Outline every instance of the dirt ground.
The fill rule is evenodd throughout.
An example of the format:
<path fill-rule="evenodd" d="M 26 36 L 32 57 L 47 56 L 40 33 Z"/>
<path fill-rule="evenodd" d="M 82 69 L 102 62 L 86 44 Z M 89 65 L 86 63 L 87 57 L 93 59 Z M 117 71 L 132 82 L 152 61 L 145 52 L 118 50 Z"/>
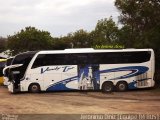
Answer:
<path fill-rule="evenodd" d="M 0 115 L 1 113 L 14 114 L 110 114 L 108 113 L 115 114 L 129 114 L 127 113 L 134 114 L 160 114 L 160 91 L 152 90 L 140 90 L 124 92 L 115 92 L 106 94 L 99 92 L 61 92 L 43 93 L 35 94 L 27 93 L 13 94 L 9 93 L 7 88 L 3 86 L 0 86 Z"/>

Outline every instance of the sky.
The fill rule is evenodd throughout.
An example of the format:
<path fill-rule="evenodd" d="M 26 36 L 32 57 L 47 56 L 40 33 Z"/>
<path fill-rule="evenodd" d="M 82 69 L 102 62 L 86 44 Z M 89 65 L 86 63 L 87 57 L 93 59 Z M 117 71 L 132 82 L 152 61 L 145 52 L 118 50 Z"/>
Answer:
<path fill-rule="evenodd" d="M 76 30 L 83 29 L 89 31 L 93 30 L 95 28 L 97 21 L 103 18 L 109 18 L 111 15 L 115 22 L 117 22 L 119 13 L 114 5 L 114 0 L 0 0 L 0 36 L 5 37 L 9 35 L 13 35 L 15 34 L 22 29 L 23 29 L 28 26 L 36 27 L 38 29 L 47 31 L 51 33 L 52 37 L 55 37 L 64 36 L 71 32 L 75 32 Z"/>

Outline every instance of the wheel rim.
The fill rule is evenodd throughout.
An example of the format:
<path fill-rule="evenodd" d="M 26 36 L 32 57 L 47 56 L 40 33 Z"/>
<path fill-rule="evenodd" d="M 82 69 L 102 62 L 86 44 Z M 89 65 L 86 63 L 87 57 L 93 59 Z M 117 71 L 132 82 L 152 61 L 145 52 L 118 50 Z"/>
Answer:
<path fill-rule="evenodd" d="M 33 85 L 32 87 L 32 91 L 37 91 L 38 90 L 38 86 L 37 85 Z"/>
<path fill-rule="evenodd" d="M 125 90 L 126 88 L 127 87 L 123 84 L 119 84 L 119 89 L 121 90 Z"/>
<path fill-rule="evenodd" d="M 106 85 L 105 87 L 105 91 L 111 91 L 112 89 L 111 85 Z"/>

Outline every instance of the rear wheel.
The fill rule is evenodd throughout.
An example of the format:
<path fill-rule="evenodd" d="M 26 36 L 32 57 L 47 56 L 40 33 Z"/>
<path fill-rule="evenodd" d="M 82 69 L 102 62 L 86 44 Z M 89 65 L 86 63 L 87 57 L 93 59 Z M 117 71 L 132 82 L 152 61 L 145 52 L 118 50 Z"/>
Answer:
<path fill-rule="evenodd" d="M 123 82 L 118 82 L 116 86 L 117 90 L 121 92 L 126 91 L 128 88 L 128 84 L 127 83 L 122 81 Z"/>
<path fill-rule="evenodd" d="M 29 87 L 29 92 L 34 93 L 39 93 L 41 91 L 40 88 L 39 84 L 38 84 L 34 83 L 36 84 L 31 84 Z"/>
<path fill-rule="evenodd" d="M 112 82 L 107 82 L 103 83 L 102 87 L 102 91 L 106 93 L 108 92 L 112 92 L 114 87 L 114 86 Z"/>

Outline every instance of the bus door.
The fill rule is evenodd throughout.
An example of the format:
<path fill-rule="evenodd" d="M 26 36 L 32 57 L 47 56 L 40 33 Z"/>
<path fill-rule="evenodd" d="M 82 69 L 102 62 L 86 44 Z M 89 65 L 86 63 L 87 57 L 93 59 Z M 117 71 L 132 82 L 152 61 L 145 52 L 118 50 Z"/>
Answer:
<path fill-rule="evenodd" d="M 77 65 L 67 65 L 63 66 L 62 76 L 61 89 L 64 90 L 77 90 L 78 88 L 78 76 L 77 69 Z"/>
<path fill-rule="evenodd" d="M 60 83 L 62 79 L 62 70 L 61 66 L 55 66 L 55 65 L 53 66 L 40 68 L 44 70 L 41 70 L 41 72 L 43 76 L 43 80 L 44 90 L 49 91 L 54 91 L 61 90 L 61 85 Z"/>

